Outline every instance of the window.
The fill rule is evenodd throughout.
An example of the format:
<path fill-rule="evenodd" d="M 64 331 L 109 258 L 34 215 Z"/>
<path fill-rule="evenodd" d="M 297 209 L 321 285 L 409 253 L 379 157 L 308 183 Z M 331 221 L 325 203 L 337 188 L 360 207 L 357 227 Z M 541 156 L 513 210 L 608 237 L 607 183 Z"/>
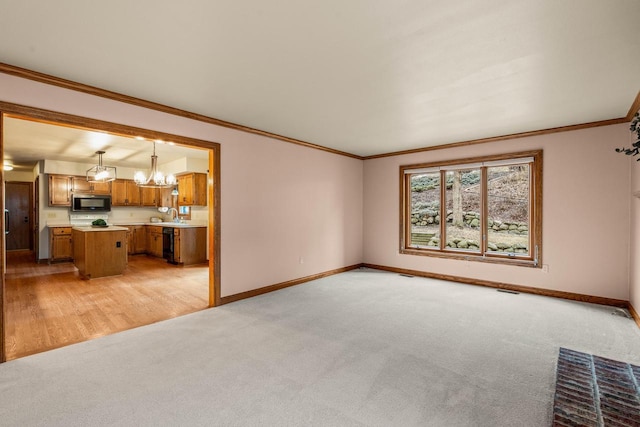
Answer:
<path fill-rule="evenodd" d="M 454 258 L 541 267 L 542 150 L 453 161 L 404 166 L 400 167 L 401 183 L 401 253 Z"/>

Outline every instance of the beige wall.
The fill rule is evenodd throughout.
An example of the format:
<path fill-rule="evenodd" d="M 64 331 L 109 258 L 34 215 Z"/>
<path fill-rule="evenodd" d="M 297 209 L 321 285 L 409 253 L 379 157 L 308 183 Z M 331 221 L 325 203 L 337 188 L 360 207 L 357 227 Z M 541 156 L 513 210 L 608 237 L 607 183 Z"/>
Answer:
<path fill-rule="evenodd" d="M 363 198 L 362 161 L 200 122 L 11 76 L 0 73 L 0 100 L 210 141 L 221 143 L 221 222 L 221 295 L 225 296 L 360 263 L 362 259 L 362 202 Z"/>
<path fill-rule="evenodd" d="M 640 225 L 630 219 L 639 217 L 640 199 L 630 197 L 632 192 L 640 189 L 640 165 L 613 151 L 615 147 L 629 144 L 628 124 L 624 124 L 408 155 L 361 161 L 92 96 L 0 74 L 0 100 L 217 142 L 221 144 L 222 204 L 222 295 L 226 296 L 362 262 L 626 300 L 630 295 L 636 309 L 640 306 L 640 270 L 635 263 L 640 247 Z M 398 165 L 535 149 L 544 149 L 543 240 L 543 261 L 548 270 L 406 255 L 399 255 L 399 220 Z"/>
<path fill-rule="evenodd" d="M 374 264 L 569 292 L 627 300 L 629 296 L 629 257 L 630 179 L 629 158 L 614 152 L 614 148 L 629 143 L 628 124 L 617 125 L 510 140 L 365 161 L 364 174 L 364 262 Z M 399 254 L 399 165 L 520 151 L 540 148 L 544 150 L 543 193 L 543 263 L 548 266 L 548 273 L 541 269 Z M 636 207 L 640 200 L 634 199 Z"/>

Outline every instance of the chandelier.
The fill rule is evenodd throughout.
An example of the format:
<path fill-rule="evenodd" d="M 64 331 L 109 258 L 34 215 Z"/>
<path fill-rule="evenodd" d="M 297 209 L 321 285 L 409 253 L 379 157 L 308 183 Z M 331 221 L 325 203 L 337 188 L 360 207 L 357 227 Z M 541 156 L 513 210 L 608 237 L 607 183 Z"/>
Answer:
<path fill-rule="evenodd" d="M 87 170 L 86 175 L 86 179 L 88 182 L 99 183 L 103 183 L 115 180 L 116 178 L 116 167 L 108 166 L 103 166 L 102 157 L 105 151 L 97 151 L 96 154 L 98 154 L 98 165 L 95 166 Z"/>
<path fill-rule="evenodd" d="M 153 143 L 153 154 L 151 157 L 151 168 L 148 175 L 141 171 L 137 171 L 134 176 L 134 180 L 138 186 L 143 187 L 164 188 L 176 185 L 176 179 L 174 175 L 170 174 L 165 176 L 162 172 L 158 170 L 157 161 L 157 156 L 155 152 L 155 140 Z"/>

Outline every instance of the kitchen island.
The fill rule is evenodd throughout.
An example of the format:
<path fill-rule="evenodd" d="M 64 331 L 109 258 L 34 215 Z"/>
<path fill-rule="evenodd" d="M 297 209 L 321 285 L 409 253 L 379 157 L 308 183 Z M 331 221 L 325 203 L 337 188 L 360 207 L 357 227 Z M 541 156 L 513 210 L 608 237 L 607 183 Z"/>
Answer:
<path fill-rule="evenodd" d="M 73 226 L 72 231 L 74 262 L 82 278 L 88 279 L 122 274 L 127 264 L 127 228 L 115 226 L 102 227 L 82 226 Z"/>

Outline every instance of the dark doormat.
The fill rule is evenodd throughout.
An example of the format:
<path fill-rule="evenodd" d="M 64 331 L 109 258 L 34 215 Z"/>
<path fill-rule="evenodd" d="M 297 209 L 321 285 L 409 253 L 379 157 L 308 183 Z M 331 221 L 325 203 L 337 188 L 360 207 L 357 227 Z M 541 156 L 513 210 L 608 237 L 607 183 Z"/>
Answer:
<path fill-rule="evenodd" d="M 557 367 L 556 386 L 553 413 L 553 426 L 640 426 L 640 367 L 626 363 L 566 349 L 560 348 Z"/>

